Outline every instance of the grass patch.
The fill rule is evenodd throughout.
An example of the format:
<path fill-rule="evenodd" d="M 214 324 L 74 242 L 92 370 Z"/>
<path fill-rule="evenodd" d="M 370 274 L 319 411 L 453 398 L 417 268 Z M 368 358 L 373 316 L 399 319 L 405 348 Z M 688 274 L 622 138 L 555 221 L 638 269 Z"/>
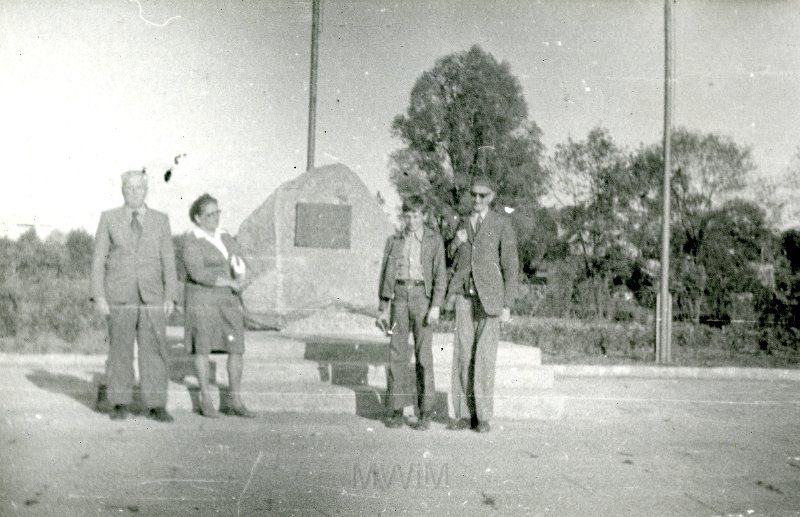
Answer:
<path fill-rule="evenodd" d="M 108 354 L 108 345 L 106 341 L 106 330 L 87 329 L 76 339 L 70 342 L 52 332 L 45 332 L 26 337 L 17 336 L 0 338 L 0 352 L 20 354 L 41 354 L 56 353 L 90 355 L 97 354 Z"/>
<path fill-rule="evenodd" d="M 649 365 L 655 364 L 655 336 L 653 327 L 633 322 L 625 323 L 559 318 L 542 318 L 516 315 L 510 324 L 503 325 L 500 339 L 541 348 L 544 364 Z M 721 328 L 716 328 L 688 323 L 676 322 L 673 327 L 672 352 L 672 365 L 679 366 L 710 367 L 721 366 L 777 368 L 800 368 L 800 351 L 795 340 L 769 340 L 770 333 L 751 325 L 731 325 Z M 443 320 L 435 326 L 434 332 L 453 332 L 454 324 L 452 317 Z"/>

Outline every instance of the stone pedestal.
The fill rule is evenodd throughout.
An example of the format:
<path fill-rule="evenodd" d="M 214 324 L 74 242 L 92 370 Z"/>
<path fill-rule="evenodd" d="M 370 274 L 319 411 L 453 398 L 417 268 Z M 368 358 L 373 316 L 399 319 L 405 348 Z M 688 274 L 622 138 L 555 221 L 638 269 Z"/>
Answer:
<path fill-rule="evenodd" d="M 377 289 L 383 250 L 386 240 L 395 230 L 376 198 L 356 174 L 342 164 L 336 164 L 313 169 L 282 185 L 241 224 L 237 237 L 249 266 L 249 273 L 254 280 L 244 294 L 245 305 L 249 314 L 273 319 L 277 316 L 301 315 L 331 305 L 373 311 L 377 306 Z"/>

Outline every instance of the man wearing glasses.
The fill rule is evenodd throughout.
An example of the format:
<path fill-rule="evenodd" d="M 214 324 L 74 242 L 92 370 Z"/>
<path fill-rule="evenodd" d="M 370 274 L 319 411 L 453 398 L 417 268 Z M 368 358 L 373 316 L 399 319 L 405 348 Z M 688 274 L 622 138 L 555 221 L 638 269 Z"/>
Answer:
<path fill-rule="evenodd" d="M 464 219 L 451 246 L 455 246 L 455 272 L 448 287 L 448 297 L 455 296 L 456 324 L 453 348 L 452 393 L 455 418 L 447 428 L 453 430 L 471 428 L 480 433 L 488 432 L 493 414 L 493 396 L 496 356 L 499 339 L 500 323 L 510 321 L 510 310 L 516 293 L 518 270 L 518 258 L 515 232 L 509 219 L 489 208 L 495 197 L 495 186 L 491 179 L 477 176 L 472 182 L 470 191 L 472 212 L 469 217 Z"/>

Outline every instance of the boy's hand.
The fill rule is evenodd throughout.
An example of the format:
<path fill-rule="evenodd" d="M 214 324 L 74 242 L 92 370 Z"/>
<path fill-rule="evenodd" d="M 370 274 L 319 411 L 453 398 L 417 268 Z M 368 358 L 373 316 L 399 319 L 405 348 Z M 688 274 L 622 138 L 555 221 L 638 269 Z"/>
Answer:
<path fill-rule="evenodd" d="M 460 244 L 467 241 L 468 239 L 468 235 L 467 230 L 462 228 L 462 229 L 457 230 L 456 235 L 457 242 Z"/>
<path fill-rule="evenodd" d="M 440 309 L 438 306 L 434 306 L 429 309 L 427 314 L 426 321 L 428 325 L 430 325 L 438 321 L 440 316 Z"/>
<path fill-rule="evenodd" d="M 377 318 L 376 316 L 375 324 L 379 329 L 385 333 L 387 333 L 390 324 L 390 320 L 388 308 L 378 312 Z"/>

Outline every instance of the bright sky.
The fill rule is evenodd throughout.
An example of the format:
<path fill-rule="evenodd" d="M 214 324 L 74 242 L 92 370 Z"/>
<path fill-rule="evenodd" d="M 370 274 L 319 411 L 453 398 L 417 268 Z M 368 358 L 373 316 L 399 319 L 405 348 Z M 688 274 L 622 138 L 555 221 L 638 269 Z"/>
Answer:
<path fill-rule="evenodd" d="M 170 166 L 175 155 L 186 153 L 171 182 L 152 181 L 149 205 L 169 213 L 175 233 L 188 228 L 188 204 L 205 190 L 219 198 L 225 225 L 232 231 L 281 184 L 305 170 L 311 0 L 1 0 L 0 5 L 0 160 L 8 185 L 0 191 L 0 233 L 18 234 L 23 223 L 39 224 L 40 235 L 53 227 L 65 230 L 82 227 L 93 233 L 101 210 L 121 205 L 119 175 L 126 169 L 147 166 L 156 179 Z M 477 43 L 500 60 L 507 60 L 522 83 L 531 118 L 542 128 L 548 151 L 569 136 L 582 140 L 594 125 L 606 126 L 619 143 L 633 147 L 660 141 L 663 121 L 663 2 L 659 0 L 576 0 L 436 1 L 324 0 L 318 89 L 317 166 L 340 161 L 355 171 L 372 190 L 397 203 L 389 179 L 388 155 L 401 145 L 388 130 L 393 117 L 406 109 L 413 82 L 439 58 Z M 784 172 L 800 142 L 798 118 L 800 111 L 800 1 L 689 0 L 676 2 L 676 125 L 731 136 L 737 143 L 751 146 L 761 174 L 768 176 Z"/>

